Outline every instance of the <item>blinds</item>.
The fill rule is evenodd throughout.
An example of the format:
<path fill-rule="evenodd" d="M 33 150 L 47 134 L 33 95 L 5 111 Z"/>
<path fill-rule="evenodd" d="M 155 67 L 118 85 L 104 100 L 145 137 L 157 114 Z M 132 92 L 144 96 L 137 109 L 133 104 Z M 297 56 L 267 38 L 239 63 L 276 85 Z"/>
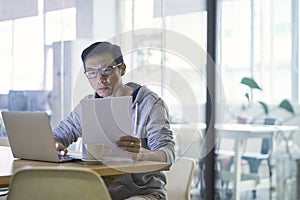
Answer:
<path fill-rule="evenodd" d="M 50 11 L 63 9 L 67 8 L 76 7 L 76 0 L 44 0 L 44 12 Z"/>
<path fill-rule="evenodd" d="M 159 0 L 154 0 L 154 17 L 158 17 L 174 15 L 189 13 L 194 12 L 202 11 L 206 10 L 206 0 L 163 0 L 165 1 Z"/>
<path fill-rule="evenodd" d="M 20 18 L 28 17 L 37 15 L 38 13 L 38 0 L 21 0 L 23 1 L 17 0 L 0 0 L 0 21 L 17 19 Z"/>
<path fill-rule="evenodd" d="M 44 12 L 63 9 L 66 8 L 75 7 L 76 5 L 76 0 L 0 0 L 0 21 L 11 20 L 17 19 L 20 18 L 29 17 L 38 15 L 38 12 L 39 2 L 44 5 L 40 6 L 43 8 Z"/>

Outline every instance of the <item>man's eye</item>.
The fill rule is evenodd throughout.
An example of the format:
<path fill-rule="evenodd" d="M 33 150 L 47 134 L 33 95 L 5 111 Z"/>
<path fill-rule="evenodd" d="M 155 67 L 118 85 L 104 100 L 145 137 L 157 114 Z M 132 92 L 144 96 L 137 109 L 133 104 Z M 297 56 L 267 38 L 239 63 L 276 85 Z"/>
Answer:
<path fill-rule="evenodd" d="M 111 75 L 112 73 L 112 69 L 110 68 L 106 68 L 102 70 L 101 74 L 107 76 Z"/>
<path fill-rule="evenodd" d="M 103 70 L 104 73 L 108 73 L 112 71 L 112 69 L 111 68 L 107 68 Z"/>
<path fill-rule="evenodd" d="M 94 74 L 98 73 L 98 71 L 88 71 L 89 74 Z"/>
<path fill-rule="evenodd" d="M 90 75 L 94 75 L 98 73 L 98 71 L 88 71 L 86 72 Z"/>

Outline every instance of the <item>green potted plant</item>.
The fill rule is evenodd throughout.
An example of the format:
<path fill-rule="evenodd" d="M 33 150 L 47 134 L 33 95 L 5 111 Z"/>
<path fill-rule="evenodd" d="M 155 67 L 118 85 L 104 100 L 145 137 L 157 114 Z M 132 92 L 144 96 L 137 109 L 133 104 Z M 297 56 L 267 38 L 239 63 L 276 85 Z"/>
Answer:
<path fill-rule="evenodd" d="M 243 105 L 243 110 L 245 110 L 251 106 L 253 102 L 252 100 L 253 90 L 257 90 L 262 91 L 262 89 L 253 78 L 245 77 L 243 77 L 241 81 L 241 83 L 249 88 L 249 92 L 246 92 L 244 96 L 247 98 L 247 106 Z M 294 109 L 292 105 L 289 101 L 288 99 L 284 99 L 279 103 L 278 107 L 285 110 L 293 115 L 295 115 L 295 113 Z M 268 104 L 262 101 L 258 101 L 258 102 L 261 106 L 263 110 L 263 112 L 266 117 L 265 119 L 268 120 L 269 111 L 270 111 L 269 108 Z M 274 122 L 274 119 L 269 119 L 269 120 L 273 120 Z"/>

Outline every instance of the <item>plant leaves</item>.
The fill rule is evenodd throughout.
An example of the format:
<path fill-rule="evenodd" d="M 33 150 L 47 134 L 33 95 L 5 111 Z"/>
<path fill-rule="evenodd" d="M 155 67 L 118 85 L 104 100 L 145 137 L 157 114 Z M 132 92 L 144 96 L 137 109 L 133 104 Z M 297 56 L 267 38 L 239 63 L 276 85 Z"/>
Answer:
<path fill-rule="evenodd" d="M 279 105 L 279 107 L 284 109 L 293 114 L 294 116 L 295 113 L 293 107 L 290 102 L 286 99 L 284 99 L 284 101 L 283 99 Z"/>
<path fill-rule="evenodd" d="M 253 89 L 257 89 L 262 90 L 260 86 L 258 85 L 254 79 L 248 77 L 244 77 L 241 81 L 241 84 L 247 85 L 249 87 Z"/>
<path fill-rule="evenodd" d="M 259 105 L 260 103 L 263 108 L 265 114 L 268 115 L 269 113 L 269 109 L 267 104 L 261 101 L 258 101 Z"/>

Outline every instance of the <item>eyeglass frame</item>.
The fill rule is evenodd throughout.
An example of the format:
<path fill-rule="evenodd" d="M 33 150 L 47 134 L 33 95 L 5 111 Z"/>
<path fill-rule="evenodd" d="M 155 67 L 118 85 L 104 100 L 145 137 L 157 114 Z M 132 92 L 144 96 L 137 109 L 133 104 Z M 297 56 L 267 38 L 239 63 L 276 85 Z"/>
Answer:
<path fill-rule="evenodd" d="M 119 63 L 117 64 L 112 66 L 108 66 L 103 68 L 104 67 L 100 68 L 86 71 L 85 69 L 84 73 L 88 79 L 93 79 L 98 77 L 100 73 L 102 77 L 107 77 L 112 75 L 113 71 L 116 67 L 120 67 L 123 63 Z M 88 75 L 88 72 L 96 72 L 98 73 L 94 76 L 96 77 L 92 77 Z M 106 70 L 109 69 L 111 70 L 110 74 L 104 74 L 105 70 Z"/>

